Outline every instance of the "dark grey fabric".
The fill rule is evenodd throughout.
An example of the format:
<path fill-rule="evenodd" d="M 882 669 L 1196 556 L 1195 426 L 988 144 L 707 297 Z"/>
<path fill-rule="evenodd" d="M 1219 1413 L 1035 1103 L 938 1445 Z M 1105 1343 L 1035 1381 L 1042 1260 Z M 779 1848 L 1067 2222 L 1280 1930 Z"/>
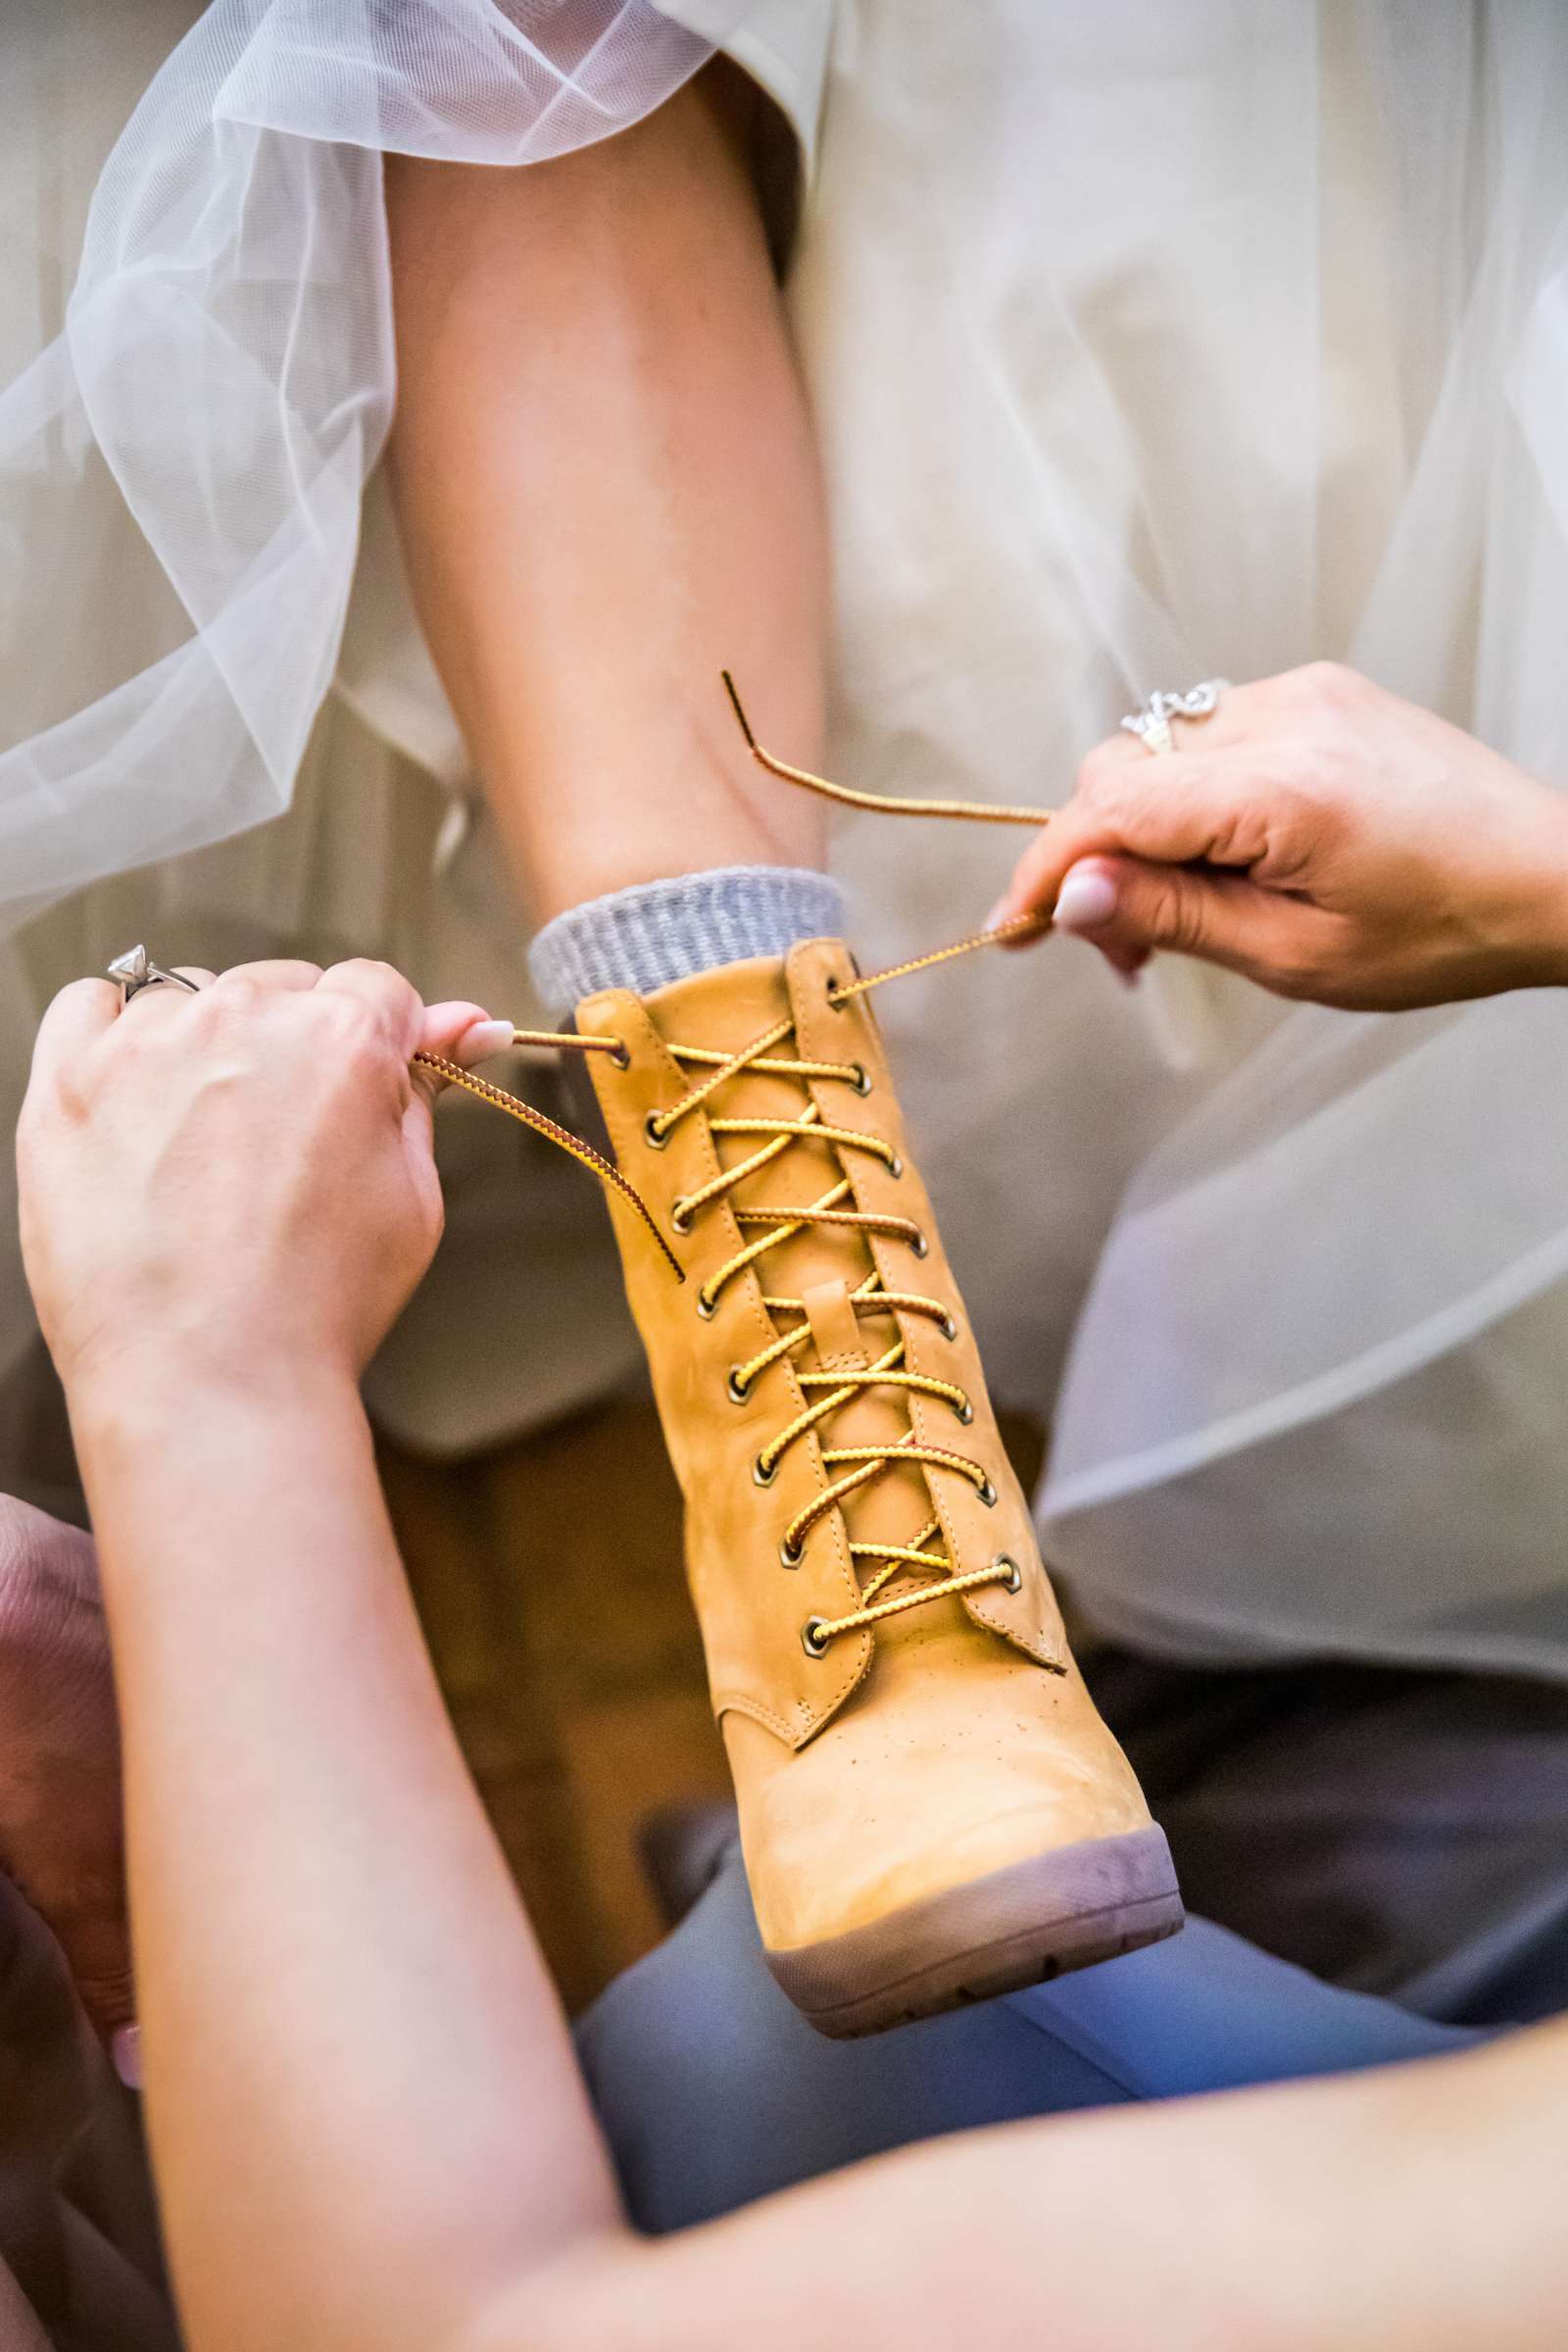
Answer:
<path fill-rule="evenodd" d="M 1108 1649 L 1085 1661 L 1094 1695 L 1127 1750 L 1169 1838 L 1188 1906 L 1331 1983 L 1385 1997 L 1440 2022 L 1483 2026 L 1531 2021 L 1568 2009 L 1568 1690 L 1527 1679 L 1332 1664 L 1194 1671 Z"/>

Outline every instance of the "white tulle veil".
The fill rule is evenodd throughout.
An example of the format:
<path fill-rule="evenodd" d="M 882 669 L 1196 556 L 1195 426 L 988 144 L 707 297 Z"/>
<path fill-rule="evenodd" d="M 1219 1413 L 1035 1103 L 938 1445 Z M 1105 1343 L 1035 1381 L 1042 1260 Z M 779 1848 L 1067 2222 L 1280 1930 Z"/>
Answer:
<path fill-rule="evenodd" d="M 746 11 L 741 0 L 667 10 L 644 0 L 215 0 L 161 68 L 110 156 L 95 192 L 65 331 L 0 395 L 0 635 L 5 661 L 0 759 L 0 934 L 42 905 L 95 878 L 221 838 L 286 808 L 310 728 L 334 671 L 358 540 L 361 491 L 386 434 L 395 385 L 380 159 L 385 149 L 491 164 L 536 161 L 610 135 L 670 95 Z M 89 634 L 74 624 L 83 583 L 112 567 L 122 626 Z"/>
<path fill-rule="evenodd" d="M 1563 1671 L 1568 1638 L 1568 996 L 1554 992 L 1396 1018 L 1295 1011 L 1153 1150 L 1122 1200 L 1074 1338 L 1043 1509 L 1050 1544 L 1124 1629 L 1145 1639 L 1237 1645 L 1393 1647 L 1404 1656 Z M 1270 547 L 1232 552 L 1220 476 L 1198 476 L 1216 513 L 1179 542 L 1255 589 L 1240 630 L 1272 630 L 1299 595 L 1293 634 L 1453 718 L 1538 774 L 1568 788 L 1568 155 L 1559 127 L 1568 85 L 1568 15 L 1541 1 L 1402 11 L 1364 0 L 1321 19 L 1353 45 L 1386 184 L 1342 191 L 1366 209 L 1364 285 L 1383 288 L 1386 310 L 1366 313 L 1365 348 L 1386 354 L 1391 463 L 1365 495 L 1334 496 L 1333 381 L 1318 360 L 1315 316 L 1294 360 L 1287 341 L 1316 279 L 1328 301 L 1351 298 L 1300 237 L 1324 202 L 1280 203 L 1271 282 L 1258 290 L 1284 368 L 1257 394 L 1281 400 L 1279 455 L 1300 429 L 1319 438 L 1321 494 L 1302 499 Z M 1279 122 L 1277 176 L 1326 172 Z M 1314 61 L 1302 11 L 1298 73 L 1278 76 L 1310 103 Z M 1174 653 L 1179 676 L 1214 656 L 1213 637 Z M 1352 594 L 1343 582 L 1367 548 L 1377 559 Z"/>

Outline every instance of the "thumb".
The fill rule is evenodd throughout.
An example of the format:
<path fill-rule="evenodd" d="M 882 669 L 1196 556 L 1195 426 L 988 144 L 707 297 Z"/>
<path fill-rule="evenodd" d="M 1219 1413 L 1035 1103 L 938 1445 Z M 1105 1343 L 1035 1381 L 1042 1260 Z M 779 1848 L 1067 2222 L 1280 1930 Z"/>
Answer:
<path fill-rule="evenodd" d="M 482 1007 L 469 1002 L 452 1001 L 425 1006 L 417 1050 L 453 1060 L 465 1068 L 512 1048 L 514 1032 L 512 1021 L 493 1019 Z"/>
<path fill-rule="evenodd" d="M 1243 872 L 1256 865 L 1268 848 L 1268 802 L 1243 766 L 1229 760 L 1178 752 L 1152 760 L 1141 753 L 1129 757 L 1123 748 L 1103 747 L 1085 763 L 1076 793 L 1025 849 L 992 919 L 1053 910 L 1065 877 L 1084 859 L 1131 859 L 1163 869 L 1198 864 Z"/>
<path fill-rule="evenodd" d="M 1297 959 L 1285 931 L 1308 918 L 1308 910 L 1259 887 L 1245 876 L 1118 857 L 1094 857 L 1081 859 L 1065 875 L 1056 898 L 1054 927 L 1085 939 L 1124 963 L 1157 950 L 1190 956 L 1260 978 Z"/>
<path fill-rule="evenodd" d="M 481 1006 L 467 1002 L 444 1002 L 424 1008 L 416 1052 L 455 1063 L 466 1069 L 511 1047 L 514 1031 L 511 1022 L 492 1019 Z M 428 1110 L 449 1083 L 437 1071 L 416 1064 L 413 1072 L 416 1100 Z"/>
<path fill-rule="evenodd" d="M 481 1006 L 465 1001 L 448 1001 L 423 1008 L 416 1052 L 466 1068 L 510 1047 L 514 1033 L 512 1023 L 493 1019 Z M 416 1061 L 412 1068 L 412 1092 L 404 1117 L 405 1142 L 412 1150 L 416 1181 L 426 1190 L 433 1208 L 440 1200 L 440 1187 L 433 1159 L 433 1112 L 435 1103 L 450 1082 L 440 1072 Z"/>

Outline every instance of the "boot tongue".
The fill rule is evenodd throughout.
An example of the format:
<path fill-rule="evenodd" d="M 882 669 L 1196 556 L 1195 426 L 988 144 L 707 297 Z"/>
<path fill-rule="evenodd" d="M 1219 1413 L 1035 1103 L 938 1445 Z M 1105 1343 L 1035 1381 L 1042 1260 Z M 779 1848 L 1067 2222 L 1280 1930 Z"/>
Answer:
<path fill-rule="evenodd" d="M 699 1046 L 729 1053 L 741 1051 L 791 1013 L 783 960 L 767 956 L 725 965 L 676 981 L 643 1000 L 646 1010 L 666 1042 Z M 789 1054 L 792 1041 L 786 1040 L 780 1051 Z"/>
<path fill-rule="evenodd" d="M 777 958 L 758 958 L 688 978 L 644 1001 L 666 1045 L 738 1053 L 793 1016 L 783 963 Z M 810 1224 L 764 1253 L 755 1268 L 764 1295 L 806 1302 L 809 1294 L 852 1292 L 863 1284 L 876 1265 L 867 1237 L 855 1229 Z M 854 1169 L 855 1152 L 804 1140 L 795 1141 L 727 1196 L 733 1209 L 810 1206 Z M 931 1517 L 931 1494 L 918 1466 L 882 1469 L 842 1506 L 850 1534 L 857 1542 L 909 1544 Z M 710 1118 L 800 1120 L 814 1100 L 808 1081 L 746 1067 L 713 1091 L 705 1104 Z M 817 1427 L 824 1446 L 896 1446 L 910 1433 L 906 1398 L 896 1387 L 861 1392 Z M 856 1318 L 867 1362 L 880 1357 L 899 1336 L 890 1314 Z M 712 1140 L 721 1166 L 735 1168 L 766 1146 L 766 1136 L 718 1134 Z M 871 1130 L 858 1095 L 834 1088 L 845 1100 L 828 1114 L 835 1125 Z M 796 1373 L 825 1370 L 813 1336 L 791 1353 Z M 793 1028 L 763 1057 L 787 1060 L 802 1058 Z M 682 1071 L 694 1086 L 711 1077 L 710 1064 L 685 1063 Z M 765 1373 L 781 1387 L 780 1429 L 793 1417 L 779 1373 Z M 822 1299 L 814 1324 L 843 1334 L 842 1313 L 824 1321 Z M 793 1331 L 801 1317 L 774 1313 L 775 1330 Z M 763 1228 L 742 1222 L 742 1238 L 754 1242 Z M 877 1563 L 858 1562 L 862 1581 Z M 844 1471 L 831 1464 L 827 1475 L 836 1480 Z M 807 1390 L 810 1403 L 825 1392 Z"/>
<path fill-rule="evenodd" d="M 646 1001 L 665 1043 L 730 1054 L 741 1052 L 793 1017 L 783 964 L 778 958 L 759 958 L 692 977 Z M 756 1268 L 765 1294 L 800 1299 L 806 1286 L 838 1277 L 852 1290 L 869 1276 L 873 1262 L 865 1241 L 855 1229 L 808 1228 L 766 1251 Z M 844 1170 L 833 1148 L 803 1140 L 791 1143 L 727 1196 L 732 1209 L 808 1206 L 841 1181 Z M 813 1109 L 810 1086 L 804 1080 L 748 1065 L 713 1089 L 704 1105 L 710 1121 L 733 1119 L 802 1120 Z M 719 1134 L 712 1137 L 720 1166 L 733 1169 L 767 1147 L 767 1136 Z M 801 1057 L 792 1027 L 761 1057 L 791 1061 Z M 684 1062 L 681 1072 L 694 1088 L 714 1075 L 710 1063 Z M 797 1351 L 797 1369 L 814 1368 L 814 1357 L 805 1348 Z M 746 1242 L 758 1240 L 763 1228 L 741 1223 Z M 789 1328 L 798 1317 L 774 1318 L 778 1328 Z"/>

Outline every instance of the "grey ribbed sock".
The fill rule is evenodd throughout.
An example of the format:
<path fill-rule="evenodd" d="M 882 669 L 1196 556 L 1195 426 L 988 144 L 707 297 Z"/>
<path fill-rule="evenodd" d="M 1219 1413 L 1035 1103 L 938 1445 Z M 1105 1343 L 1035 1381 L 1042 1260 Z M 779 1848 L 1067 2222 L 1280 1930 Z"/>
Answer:
<path fill-rule="evenodd" d="M 838 935 L 843 926 L 843 893 L 832 878 L 808 869 L 734 866 L 635 886 L 593 900 L 555 918 L 536 936 L 528 952 L 534 986 L 559 1020 L 567 1016 L 581 999 L 607 987 L 624 987 L 644 996 L 693 974 L 751 957 L 782 955 L 800 939 Z"/>

